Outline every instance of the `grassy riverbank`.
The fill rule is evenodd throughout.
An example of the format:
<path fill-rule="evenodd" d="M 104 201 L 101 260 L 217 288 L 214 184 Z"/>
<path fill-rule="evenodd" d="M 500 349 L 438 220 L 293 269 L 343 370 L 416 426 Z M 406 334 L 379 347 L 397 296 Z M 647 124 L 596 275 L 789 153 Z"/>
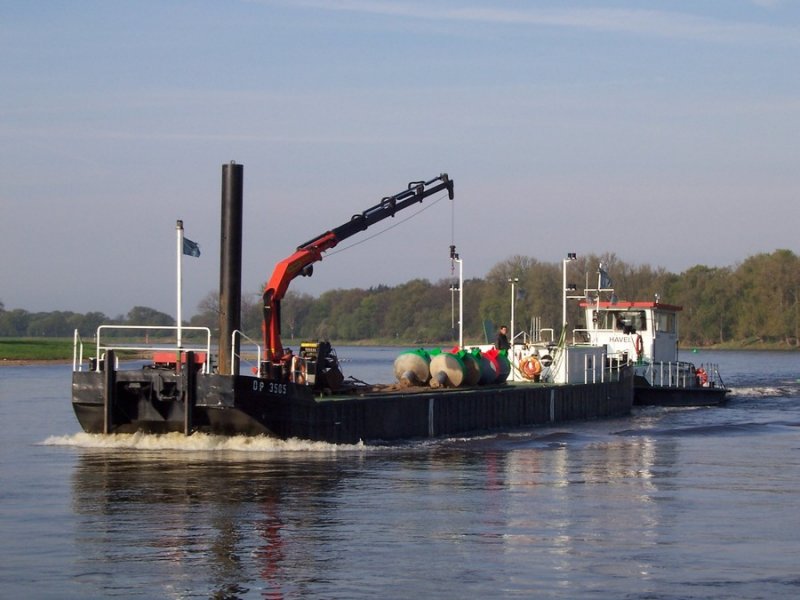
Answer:
<path fill-rule="evenodd" d="M 73 338 L 0 338 L 0 361 L 33 361 L 68 360 L 72 358 L 73 352 Z"/>

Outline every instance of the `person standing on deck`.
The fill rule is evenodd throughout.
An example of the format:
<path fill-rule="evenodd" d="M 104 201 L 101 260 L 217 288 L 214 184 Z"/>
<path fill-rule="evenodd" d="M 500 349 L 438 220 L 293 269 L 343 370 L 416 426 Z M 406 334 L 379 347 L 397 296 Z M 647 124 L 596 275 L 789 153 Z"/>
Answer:
<path fill-rule="evenodd" d="M 502 325 L 499 330 L 495 344 L 495 347 L 499 350 L 509 350 L 511 346 L 510 345 L 507 335 L 507 326 Z"/>

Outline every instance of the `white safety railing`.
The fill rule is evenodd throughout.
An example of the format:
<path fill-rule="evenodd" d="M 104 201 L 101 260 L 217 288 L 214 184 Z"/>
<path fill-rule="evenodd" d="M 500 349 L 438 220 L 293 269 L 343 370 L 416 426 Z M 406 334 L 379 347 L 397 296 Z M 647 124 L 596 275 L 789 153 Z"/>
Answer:
<path fill-rule="evenodd" d="M 583 383 L 598 383 L 619 381 L 621 369 L 626 365 L 621 362 L 610 358 L 605 352 L 600 355 L 584 354 L 582 367 L 583 377 Z M 551 381 L 561 373 L 568 379 L 572 368 L 570 364 L 570 354 L 566 348 L 561 347 L 551 350 L 552 363 L 547 367 L 543 368 L 541 381 Z"/>
<path fill-rule="evenodd" d="M 73 348 L 73 371 L 77 371 L 81 370 L 81 366 L 83 361 L 83 343 L 79 333 L 78 329 L 74 329 Z"/>
<path fill-rule="evenodd" d="M 598 369 L 596 357 L 588 355 L 584 355 L 584 383 L 597 383 L 597 375 L 599 370 L 600 376 L 600 381 L 601 383 L 605 381 L 605 357 L 605 353 L 602 354 L 600 369 Z"/>
<path fill-rule="evenodd" d="M 670 361 L 666 362 L 660 361 L 648 365 L 646 372 L 647 379 L 654 385 L 664 387 L 688 387 L 690 369 L 688 364 L 684 363 Z"/>
<path fill-rule="evenodd" d="M 701 365 L 696 369 L 694 364 L 686 361 L 657 361 L 647 365 L 645 373 L 646 377 L 651 384 L 655 386 L 683 388 L 700 386 L 711 387 L 724 386 L 719 371 L 718 365 L 710 363 Z"/>
<path fill-rule="evenodd" d="M 211 330 L 206 327 L 188 327 L 183 325 L 180 329 L 182 334 L 189 332 L 205 333 L 205 344 L 189 343 L 183 341 L 178 347 L 177 338 L 178 326 L 147 326 L 125 325 L 102 325 L 97 328 L 96 335 L 96 360 L 94 366 L 95 370 L 100 371 L 100 361 L 108 350 L 137 352 L 154 351 L 174 351 L 175 353 L 191 351 L 196 352 L 205 352 L 205 358 L 202 369 L 203 373 L 210 374 L 211 364 Z M 78 371 L 82 370 L 83 356 L 83 343 L 76 329 L 74 337 L 73 362 L 73 370 Z M 163 334 L 169 332 L 174 332 L 174 342 L 172 337 L 158 338 L 160 343 L 149 343 L 150 332 Z M 129 335 L 124 341 L 117 341 L 107 335 L 111 332 L 124 333 Z M 130 335 L 130 332 L 142 332 L 145 338 L 144 342 L 138 340 L 141 336 Z"/>
<path fill-rule="evenodd" d="M 549 343 L 553 343 L 555 338 L 554 335 L 554 328 L 542 328 L 537 330 L 536 337 L 539 338 L 535 341 L 540 342 Z M 549 333 L 549 339 L 544 339 L 543 335 L 546 333 Z"/>
<path fill-rule="evenodd" d="M 237 337 L 246 340 L 256 348 L 257 361 L 256 364 L 256 372 L 258 377 L 262 378 L 262 362 L 261 358 L 262 354 L 262 350 L 261 345 L 248 336 L 243 332 L 239 330 L 234 330 L 231 337 L 231 374 L 235 375 L 239 373 L 233 373 L 235 362 L 236 354 L 235 350 Z M 240 350 L 238 358 L 248 364 L 252 365 L 252 362 L 243 357 Z"/>

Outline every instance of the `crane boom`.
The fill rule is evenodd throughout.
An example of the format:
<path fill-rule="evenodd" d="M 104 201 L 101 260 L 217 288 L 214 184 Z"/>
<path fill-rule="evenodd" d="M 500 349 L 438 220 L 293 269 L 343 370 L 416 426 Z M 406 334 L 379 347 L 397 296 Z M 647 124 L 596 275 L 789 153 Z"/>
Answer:
<path fill-rule="evenodd" d="M 313 271 L 313 263 L 322 260 L 322 253 L 335 247 L 338 243 L 416 203 L 421 202 L 427 197 L 447 189 L 450 200 L 454 198 L 454 184 L 446 173 L 427 181 L 417 181 L 409 183 L 406 189 L 392 196 L 386 197 L 372 207 L 354 216 L 347 222 L 310 240 L 299 246 L 293 254 L 277 263 L 263 293 L 263 307 L 264 313 L 263 328 L 266 361 L 278 362 L 282 359 L 283 351 L 280 335 L 280 303 L 286 292 L 291 281 L 299 275 L 310 276 Z"/>

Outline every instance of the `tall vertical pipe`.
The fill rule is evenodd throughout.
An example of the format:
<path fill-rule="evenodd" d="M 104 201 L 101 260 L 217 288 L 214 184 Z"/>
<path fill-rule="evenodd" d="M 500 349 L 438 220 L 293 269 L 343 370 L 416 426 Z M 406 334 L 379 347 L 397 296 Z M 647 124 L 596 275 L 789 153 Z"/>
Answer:
<path fill-rule="evenodd" d="M 195 363 L 195 355 L 193 351 L 186 351 L 186 367 L 181 374 L 181 383 L 183 388 L 184 408 L 184 435 L 188 436 L 192 433 L 193 427 L 193 413 L 196 402 L 197 390 L 197 366 Z"/>
<path fill-rule="evenodd" d="M 221 230 L 220 277 L 220 289 L 219 300 L 220 322 L 219 354 L 218 358 L 219 372 L 223 374 L 239 374 L 239 341 L 232 342 L 232 333 L 241 327 L 241 277 L 242 243 L 243 167 L 232 161 L 222 166 Z M 234 355 L 233 362 L 231 358 L 232 350 Z"/>
<path fill-rule="evenodd" d="M 116 359 L 114 350 L 108 350 L 105 356 L 103 370 L 104 368 L 103 383 L 103 433 L 108 434 L 112 433 L 113 427 L 113 417 L 114 407 L 116 400 Z"/>

